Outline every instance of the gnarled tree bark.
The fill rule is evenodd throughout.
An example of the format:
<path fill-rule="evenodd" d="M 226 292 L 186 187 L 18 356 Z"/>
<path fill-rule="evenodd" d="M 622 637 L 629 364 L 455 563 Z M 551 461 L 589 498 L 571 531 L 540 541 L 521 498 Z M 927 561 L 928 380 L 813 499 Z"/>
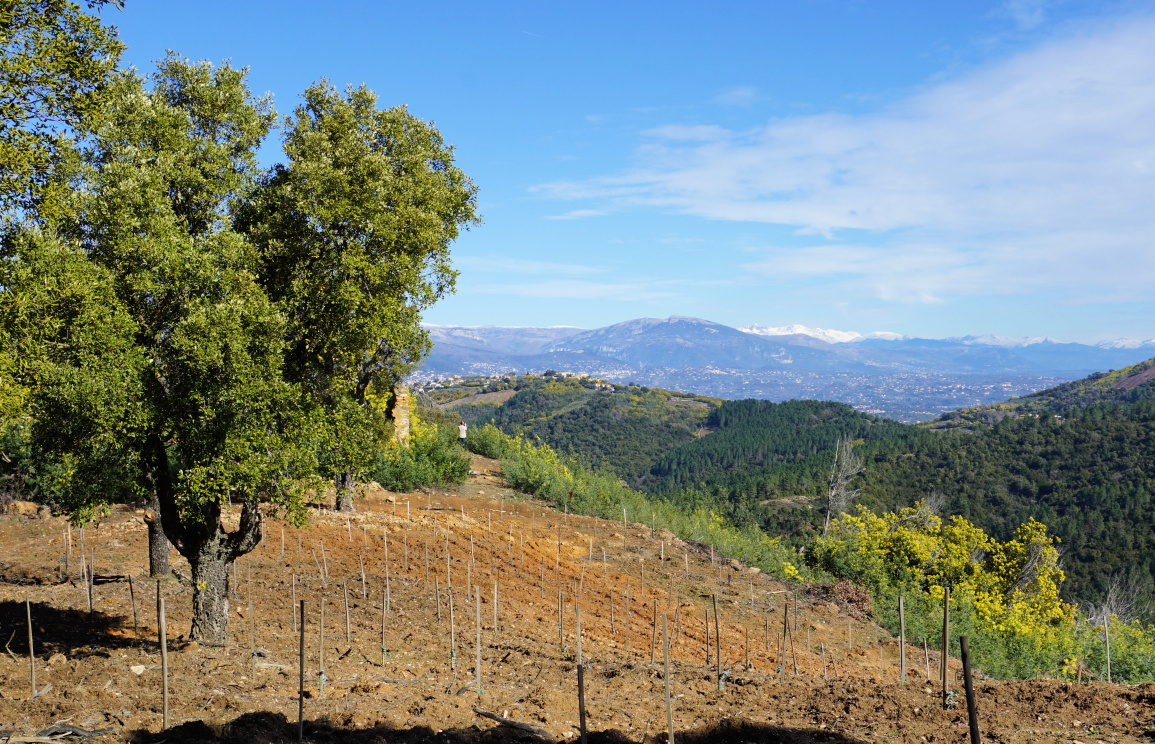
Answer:
<path fill-rule="evenodd" d="M 170 544 L 164 532 L 161 521 L 159 499 L 154 489 L 145 511 L 145 519 L 148 535 L 149 562 L 150 578 L 167 578 L 171 573 L 169 562 L 169 550 Z"/>
<path fill-rule="evenodd" d="M 260 541 L 262 517 L 258 503 L 252 499 L 243 500 L 239 528 L 234 532 L 225 532 L 221 520 L 222 505 L 218 502 L 203 504 L 194 520 L 185 522 L 176 503 L 168 470 L 167 454 L 159 437 L 153 437 L 152 448 L 156 465 L 155 475 L 162 526 L 170 542 L 190 562 L 193 585 L 193 612 L 190 639 L 209 646 L 224 646 L 228 642 L 229 566 L 237 558 L 253 550 Z"/>
<path fill-rule="evenodd" d="M 356 510 L 353 504 L 355 489 L 355 478 L 354 473 L 350 471 L 346 471 L 337 475 L 334 479 L 334 483 L 336 494 L 336 507 L 339 512 L 355 512 Z"/>

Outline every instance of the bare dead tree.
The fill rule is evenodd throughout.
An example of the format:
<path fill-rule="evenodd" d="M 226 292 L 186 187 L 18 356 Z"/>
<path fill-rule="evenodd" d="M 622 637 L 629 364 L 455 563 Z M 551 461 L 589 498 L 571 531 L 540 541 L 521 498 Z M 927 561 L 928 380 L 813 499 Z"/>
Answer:
<path fill-rule="evenodd" d="M 854 454 L 852 442 L 846 438 L 840 438 L 834 449 L 834 458 L 828 482 L 827 507 L 825 522 L 822 537 L 826 536 L 833 515 L 844 513 L 859 494 L 859 490 L 851 488 L 852 481 L 862 470 L 862 460 Z"/>
<path fill-rule="evenodd" d="M 1124 578 L 1122 572 L 1117 572 L 1111 578 L 1107 594 L 1102 603 L 1088 605 L 1088 618 L 1096 627 L 1105 626 L 1113 615 L 1122 624 L 1129 623 L 1145 614 L 1150 608 L 1143 589 L 1137 584 Z"/>
<path fill-rule="evenodd" d="M 1007 592 L 1007 596 L 1013 596 L 1016 592 L 1025 590 L 1029 586 L 1035 583 L 1043 568 L 1056 568 L 1061 566 L 1061 559 L 1065 546 L 1053 546 L 1048 543 L 1034 540 L 1027 546 L 1028 550 L 1027 558 L 1020 569 L 1016 580 Z"/>
<path fill-rule="evenodd" d="M 918 502 L 914 511 L 897 519 L 888 530 L 887 535 L 892 534 L 900 525 L 911 524 L 924 527 L 929 525 L 930 518 L 939 514 L 945 506 L 945 498 L 941 492 L 933 490 L 926 497 Z"/>

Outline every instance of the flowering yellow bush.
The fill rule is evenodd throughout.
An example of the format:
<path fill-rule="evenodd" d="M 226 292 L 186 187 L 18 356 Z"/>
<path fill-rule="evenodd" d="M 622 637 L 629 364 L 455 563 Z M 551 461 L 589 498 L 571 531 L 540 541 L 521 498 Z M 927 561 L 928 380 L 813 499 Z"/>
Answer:
<path fill-rule="evenodd" d="M 818 540 L 811 550 L 810 562 L 839 578 L 849 578 L 870 588 L 876 599 L 902 593 L 922 595 L 926 610 L 940 606 L 946 588 L 951 588 L 952 604 L 967 614 L 965 620 L 976 624 L 975 630 L 1030 658 L 1059 658 L 1073 650 L 1075 607 L 1059 599 L 1059 589 L 1064 577 L 1058 563 L 1057 540 L 1048 535 L 1045 525 L 1032 520 L 1021 526 L 1010 541 L 998 542 L 959 515 L 945 520 L 928 513 L 922 502 L 897 513 L 875 514 L 862 507 L 833 521 L 826 537 Z"/>

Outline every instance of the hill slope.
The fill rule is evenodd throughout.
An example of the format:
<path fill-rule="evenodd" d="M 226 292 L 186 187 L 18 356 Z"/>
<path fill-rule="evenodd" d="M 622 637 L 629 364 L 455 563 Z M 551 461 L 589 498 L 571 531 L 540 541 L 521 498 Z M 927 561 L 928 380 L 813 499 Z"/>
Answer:
<path fill-rule="evenodd" d="M 513 381 L 519 391 L 487 415 L 475 419 L 474 424 L 492 423 L 507 434 L 537 438 L 563 453 L 578 455 L 593 465 L 607 468 L 630 483 L 646 474 L 654 461 L 671 450 L 695 439 L 711 412 L 721 401 L 716 399 L 633 385 L 608 385 L 586 378 L 522 376 Z"/>
<path fill-rule="evenodd" d="M 929 428 L 938 429 L 962 428 L 967 429 L 992 425 L 1007 417 L 1046 412 L 1061 414 L 1100 403 L 1130 403 L 1147 400 L 1155 400 L 1155 357 L 1117 370 L 1095 373 L 1087 377 L 996 404 L 980 406 L 947 413 L 923 424 Z"/>

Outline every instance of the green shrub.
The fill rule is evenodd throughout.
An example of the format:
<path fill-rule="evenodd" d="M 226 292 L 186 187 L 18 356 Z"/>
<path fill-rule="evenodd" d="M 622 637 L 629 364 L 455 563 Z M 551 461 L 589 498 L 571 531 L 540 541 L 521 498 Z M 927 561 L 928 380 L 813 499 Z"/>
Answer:
<path fill-rule="evenodd" d="M 511 438 L 504 434 L 495 426 L 491 424 L 486 424 L 482 426 L 473 426 L 468 429 L 465 446 L 470 451 L 485 457 L 493 459 L 502 459 L 510 449 Z"/>
<path fill-rule="evenodd" d="M 457 433 L 455 427 L 439 426 L 414 422 L 409 447 L 391 446 L 378 452 L 370 476 L 385 489 L 397 492 L 411 492 L 418 487 L 463 482 L 469 475 L 470 459 L 457 442 Z"/>

